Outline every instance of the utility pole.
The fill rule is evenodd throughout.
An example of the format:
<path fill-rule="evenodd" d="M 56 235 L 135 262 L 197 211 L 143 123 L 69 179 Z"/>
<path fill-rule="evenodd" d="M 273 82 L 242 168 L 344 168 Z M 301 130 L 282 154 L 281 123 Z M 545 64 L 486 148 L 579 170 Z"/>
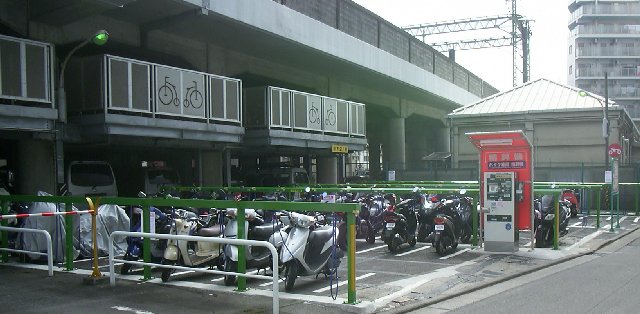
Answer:
<path fill-rule="evenodd" d="M 402 29 L 444 54 L 455 55 L 450 51 L 512 46 L 512 76 L 513 86 L 517 85 L 519 77 L 519 44 L 521 44 L 522 56 L 522 83 L 529 81 L 530 75 L 530 54 L 529 39 L 531 35 L 531 31 L 529 21 L 515 11 L 517 6 L 516 0 L 506 0 L 511 2 L 511 12 L 507 15 L 489 16 L 456 20 L 436 22 L 402 27 Z M 463 40 L 452 42 L 441 42 L 431 43 L 427 42 L 427 37 L 431 35 L 459 32 L 481 30 L 486 30 L 489 29 L 497 29 L 505 32 L 509 36 L 496 36 Z M 511 28 L 507 30 L 508 24 L 506 23 L 511 23 Z"/>

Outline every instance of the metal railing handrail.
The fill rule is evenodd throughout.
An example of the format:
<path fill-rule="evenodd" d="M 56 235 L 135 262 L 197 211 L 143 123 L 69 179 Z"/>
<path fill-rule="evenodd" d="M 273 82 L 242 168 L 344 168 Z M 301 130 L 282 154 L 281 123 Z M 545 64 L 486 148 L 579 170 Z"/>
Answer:
<path fill-rule="evenodd" d="M 25 250 L 4 248 L 0 248 L 0 251 L 12 252 L 33 254 L 36 255 L 47 256 L 48 274 L 49 278 L 53 276 L 53 272 L 52 241 L 50 234 L 45 230 L 25 228 L 18 228 L 12 227 L 0 226 L 0 231 L 4 231 L 15 232 L 36 233 L 43 234 L 47 242 L 47 253 L 37 252 Z"/>
<path fill-rule="evenodd" d="M 138 232 L 118 231 L 113 231 L 109 237 L 109 268 L 110 286 L 115 287 L 115 275 L 114 262 L 124 262 L 139 265 L 152 266 L 156 266 L 181 270 L 189 270 L 197 272 L 201 272 L 217 274 L 229 274 L 244 277 L 263 279 L 272 279 L 273 283 L 272 289 L 273 295 L 273 314 L 279 313 L 279 279 L 278 266 L 279 256 L 275 247 L 269 241 L 262 241 L 213 237 L 162 234 Z M 272 258 L 272 276 L 255 275 L 251 274 L 194 268 L 179 266 L 158 264 L 152 263 L 123 260 L 114 258 L 114 237 L 121 236 L 151 238 L 173 240 L 207 242 L 227 244 L 235 245 L 260 246 L 266 247 L 271 252 Z"/>

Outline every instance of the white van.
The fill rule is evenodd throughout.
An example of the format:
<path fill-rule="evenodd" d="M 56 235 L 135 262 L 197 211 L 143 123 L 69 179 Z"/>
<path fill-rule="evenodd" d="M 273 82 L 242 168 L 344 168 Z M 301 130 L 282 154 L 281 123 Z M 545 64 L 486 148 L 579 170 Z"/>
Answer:
<path fill-rule="evenodd" d="M 114 173 L 109 163 L 102 161 L 72 161 L 67 168 L 67 181 L 68 191 L 70 195 L 79 196 L 117 196 L 118 194 Z"/>

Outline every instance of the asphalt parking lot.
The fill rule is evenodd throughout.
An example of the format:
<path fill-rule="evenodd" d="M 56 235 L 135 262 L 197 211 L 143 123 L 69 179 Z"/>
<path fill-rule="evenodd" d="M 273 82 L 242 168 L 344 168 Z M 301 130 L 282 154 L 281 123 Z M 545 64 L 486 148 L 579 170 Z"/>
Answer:
<path fill-rule="evenodd" d="M 560 238 L 560 250 L 553 250 L 549 248 L 529 250 L 529 232 L 520 232 L 520 251 L 514 254 L 490 254 L 469 245 L 460 245 L 455 253 L 441 258 L 428 243 L 419 243 L 412 248 L 404 244 L 399 252 L 391 253 L 379 238 L 373 245 L 358 239 L 356 253 L 356 283 L 357 299 L 362 302 L 355 307 L 341 304 L 347 299 L 346 277 L 346 259 L 340 264 L 338 283 L 321 275 L 317 277 L 299 277 L 291 293 L 281 292 L 282 306 L 296 302 L 328 306 L 346 311 L 365 312 L 400 309 L 403 305 L 461 291 L 471 286 L 485 283 L 518 273 L 534 267 L 539 267 L 556 260 L 579 253 L 630 230 L 637 229 L 640 217 L 620 216 L 620 228 L 613 233 L 609 232 L 610 225 L 609 216 L 602 215 L 600 229 L 596 229 L 595 216 L 572 218 L 568 234 Z M 169 283 L 163 284 L 159 278 L 154 278 L 141 285 L 142 271 L 138 270 L 129 275 L 117 275 L 117 286 L 134 283 L 144 290 L 150 286 L 187 287 L 213 294 L 233 292 L 233 288 L 224 286 L 222 276 L 178 271 L 172 276 Z M 247 279 L 248 291 L 235 296 L 235 308 L 242 312 L 251 302 L 262 304 L 261 309 L 270 309 L 271 282 L 267 280 Z M 77 270 L 71 273 L 89 275 L 91 267 L 91 260 L 79 260 L 74 263 Z M 108 270 L 107 257 L 99 259 L 100 269 L 105 275 Z M 31 265 L 13 262 L 9 265 L 27 267 Z M 153 270 L 153 277 L 161 276 L 158 270 Z M 54 276 L 58 276 L 62 268 L 60 264 Z M 284 284 L 280 283 L 280 291 L 284 291 Z M 44 265 L 32 266 L 43 270 Z M 245 298 L 249 303 L 243 303 Z"/>

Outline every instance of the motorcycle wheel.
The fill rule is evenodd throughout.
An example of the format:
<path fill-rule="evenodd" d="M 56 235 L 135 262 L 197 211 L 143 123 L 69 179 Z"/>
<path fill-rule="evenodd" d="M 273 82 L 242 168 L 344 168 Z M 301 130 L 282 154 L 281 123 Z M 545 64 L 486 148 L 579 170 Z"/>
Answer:
<path fill-rule="evenodd" d="M 546 247 L 545 246 L 545 238 L 543 234 L 542 230 L 539 229 L 536 233 L 535 236 L 536 244 L 535 242 L 535 247 L 540 248 Z"/>
<path fill-rule="evenodd" d="M 443 234 L 440 239 L 440 240 L 436 245 L 436 249 L 439 255 L 443 256 L 447 255 L 450 251 L 450 249 L 449 248 L 453 246 L 453 242 L 449 235 L 445 234 Z"/>
<path fill-rule="evenodd" d="M 168 282 L 171 275 L 174 271 L 174 269 L 170 269 L 164 268 L 162 271 L 161 278 L 162 282 Z M 173 265 L 176 263 L 173 261 L 171 261 L 163 259 L 162 262 L 163 265 Z"/>
<path fill-rule="evenodd" d="M 577 217 L 578 213 L 577 209 L 575 205 L 573 205 L 570 207 L 571 217 L 573 218 Z"/>
<path fill-rule="evenodd" d="M 233 261 L 229 258 L 226 258 L 225 261 L 224 267 L 224 271 L 231 272 L 236 272 L 237 270 L 237 263 Z M 236 276 L 234 275 L 224 275 L 224 282 L 226 286 L 231 286 L 235 284 Z"/>
<path fill-rule="evenodd" d="M 417 241 L 420 242 L 425 242 L 427 237 L 427 229 L 425 225 L 423 224 L 422 223 L 419 227 L 417 234 Z"/>
<path fill-rule="evenodd" d="M 290 262 L 285 266 L 285 291 L 289 292 L 290 291 L 292 290 L 298 275 L 298 266 L 297 262 L 294 260 Z"/>
<path fill-rule="evenodd" d="M 397 242 L 392 238 L 393 239 L 390 239 L 388 244 L 388 248 L 391 253 L 394 253 L 398 251 L 399 246 Z"/>
<path fill-rule="evenodd" d="M 414 247 L 415 246 L 417 242 L 416 237 L 412 237 L 408 242 L 408 243 L 410 247 Z"/>
<path fill-rule="evenodd" d="M 366 239 L 366 242 L 370 244 L 374 244 L 375 242 L 375 234 L 372 229 L 371 231 L 370 229 L 369 234 Z"/>
<path fill-rule="evenodd" d="M 124 263 L 121 267 L 120 270 L 120 274 L 123 275 L 128 275 L 133 265 L 128 263 Z M 138 259 L 134 259 L 129 253 L 126 253 L 123 259 L 128 261 L 131 260 L 136 260 Z"/>
<path fill-rule="evenodd" d="M 465 226 L 463 229 L 463 232 L 460 238 L 460 241 L 465 244 L 471 243 L 470 242 L 470 240 L 472 235 L 472 231 L 470 226 L 466 225 Z"/>

